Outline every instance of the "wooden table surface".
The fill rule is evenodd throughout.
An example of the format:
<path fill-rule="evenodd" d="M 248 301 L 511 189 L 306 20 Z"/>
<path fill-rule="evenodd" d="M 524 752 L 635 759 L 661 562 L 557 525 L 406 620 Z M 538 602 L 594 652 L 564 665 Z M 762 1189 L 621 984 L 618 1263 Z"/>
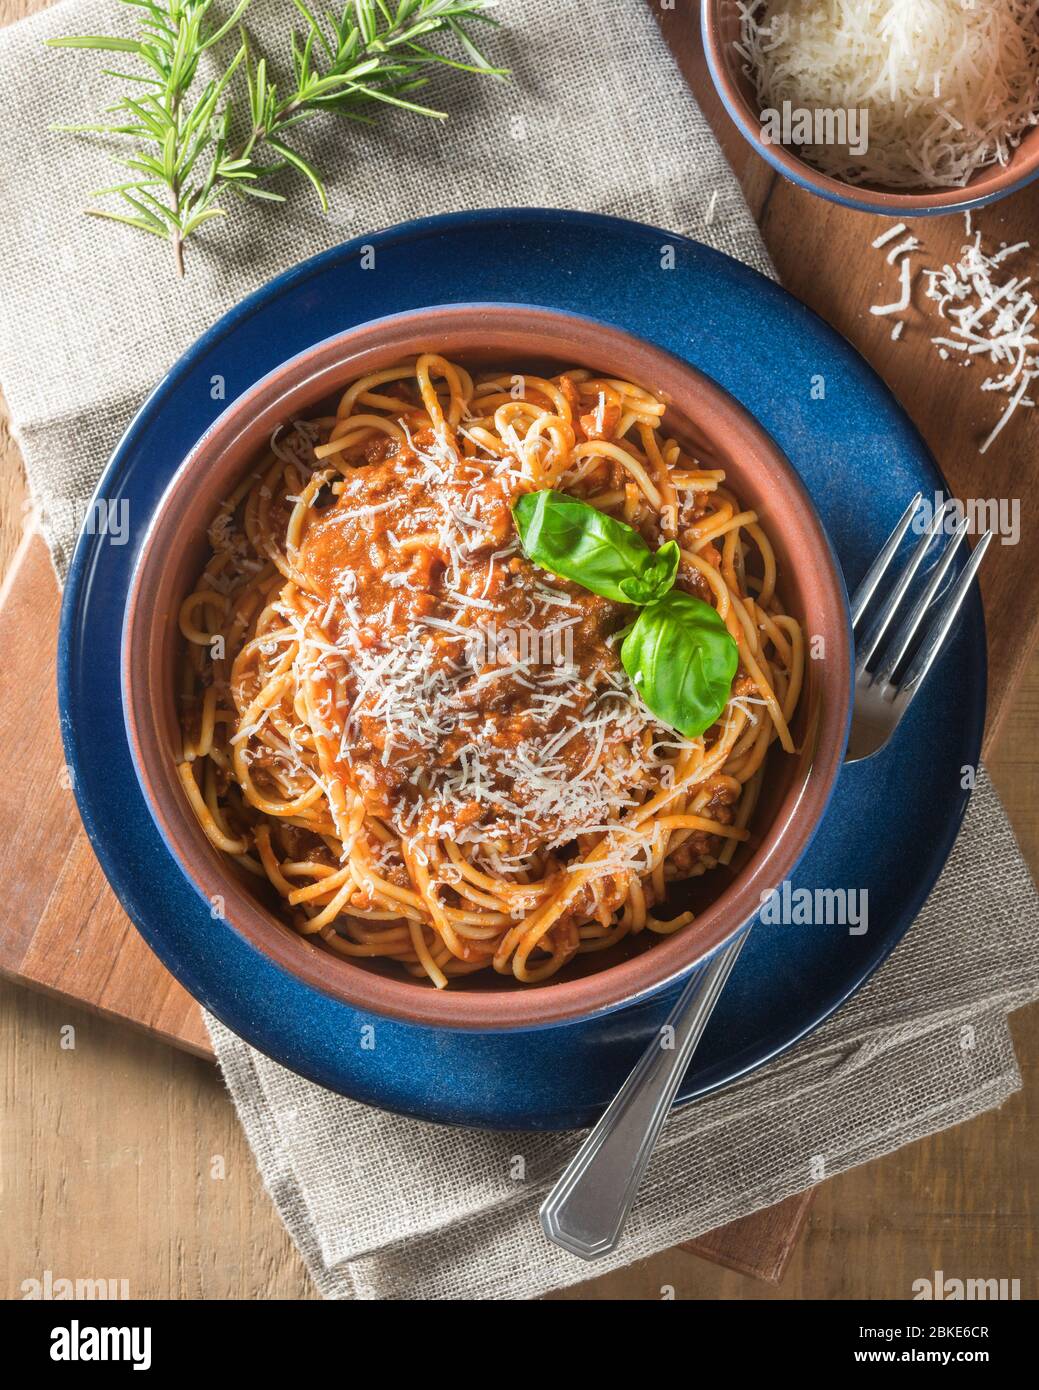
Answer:
<path fill-rule="evenodd" d="M 305 1270 L 266 1195 L 221 1080 L 210 1064 L 55 1001 L 0 981 L 0 1047 L 4 1075 L 0 1138 L 0 1298 L 20 1298 L 24 1280 L 41 1276 L 127 1279 L 132 1296 L 184 1298 L 313 1298 Z M 823 1183 L 783 1284 L 773 1288 L 674 1250 L 554 1296 L 560 1298 L 658 1298 L 666 1285 L 680 1298 L 907 1298 L 914 1280 L 941 1268 L 949 1275 L 1020 1278 L 1024 1298 L 1036 1297 L 1035 1217 L 1039 1208 L 1039 1010 L 1039 1005 L 1014 1015 L 1012 1025 L 1026 1088 L 1000 1110 Z M 866 252 L 868 219 L 821 206 L 775 178 L 751 153 L 737 152 L 741 179 L 784 281 L 848 335 L 895 386 L 906 364 L 862 319 L 863 307 L 877 300 L 883 268 Z M 1039 873 L 1039 660 L 1024 642 L 1000 655 L 1015 693 L 1006 700 L 987 760 L 1033 871 Z M 0 577 L 14 552 L 24 520 L 26 493 L 19 456 L 0 401 Z M 917 397 L 903 390 L 903 399 L 943 464 L 943 420 L 956 406 L 957 384 L 935 375 Z M 1022 470 L 1037 467 L 1036 432 L 1032 427 L 990 472 L 984 495 L 1015 495 L 1011 482 L 1039 509 L 1039 488 L 1028 494 Z M 687 74 L 714 118 L 691 32 L 688 0 L 662 19 Z M 0 0 L 0 25 L 39 9 L 47 0 Z M 1011 586 L 999 572 L 986 589 L 986 605 L 1011 601 Z M 999 227 L 1024 215 L 1016 198 L 999 215 Z M 1029 217 L 1039 206 L 1037 184 L 1025 209 Z M 1038 612 L 1031 595 L 1023 608 Z"/>

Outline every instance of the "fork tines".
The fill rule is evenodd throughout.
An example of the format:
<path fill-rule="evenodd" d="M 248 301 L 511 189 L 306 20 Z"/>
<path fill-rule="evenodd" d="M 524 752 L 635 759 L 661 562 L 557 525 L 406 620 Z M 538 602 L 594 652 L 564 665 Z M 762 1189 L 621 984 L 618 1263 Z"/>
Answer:
<path fill-rule="evenodd" d="M 856 641 L 856 681 L 867 681 L 870 686 L 883 687 L 892 683 L 926 616 L 932 620 L 916 651 L 889 698 L 910 698 L 919 686 L 942 647 L 994 534 L 987 530 L 946 594 L 935 602 L 968 529 L 967 516 L 962 516 L 951 532 L 948 545 L 927 579 L 926 585 L 886 644 L 885 639 L 909 588 L 920 569 L 936 535 L 945 531 L 947 520 L 959 506 L 953 498 L 935 511 L 900 573 L 867 627 L 864 621 L 870 602 L 889 569 L 924 500 L 917 492 L 852 597 L 851 611 Z M 866 668 L 879 651 L 882 659 L 871 673 Z"/>

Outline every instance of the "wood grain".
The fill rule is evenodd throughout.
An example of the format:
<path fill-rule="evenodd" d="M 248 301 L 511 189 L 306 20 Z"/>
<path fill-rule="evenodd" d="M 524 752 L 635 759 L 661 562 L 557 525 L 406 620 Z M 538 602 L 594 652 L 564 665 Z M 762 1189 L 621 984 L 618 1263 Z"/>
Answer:
<path fill-rule="evenodd" d="M 127 1278 L 133 1296 L 185 1298 L 313 1298 L 306 1274 L 260 1183 L 232 1107 L 213 1066 L 69 1004 L 0 981 L 0 1048 L 5 1072 L 0 1124 L 0 1297 L 20 1297 L 22 1281 L 52 1270 L 56 1275 Z M 1039 1006 L 1015 1015 L 1013 1028 L 1026 1085 L 1003 1109 L 823 1184 L 781 1285 L 772 1285 L 675 1250 L 561 1293 L 557 1298 L 906 1298 L 913 1279 L 939 1268 L 963 1274 L 1022 1277 L 1025 1297 L 1035 1297 L 1035 1216 L 1039 1206 L 1038 1013 Z M 868 220 L 836 209 L 819 229 L 820 204 L 779 181 L 726 124 L 706 83 L 690 0 L 680 0 L 674 11 L 655 9 L 737 172 L 784 280 L 846 332 L 887 379 L 928 437 L 943 468 L 969 496 L 1014 486 L 1026 493 L 1035 458 L 1035 425 L 1031 421 L 982 463 L 971 453 L 977 429 L 958 379 L 946 384 L 940 408 L 932 396 L 937 367 L 915 335 L 893 346 L 862 308 L 880 297 L 880 266 L 868 248 Z M 1023 642 L 993 666 L 1001 731 L 989 748 L 988 763 L 1033 870 L 1039 867 L 1039 662 Z M 17 450 L 7 437 L 0 409 L 0 575 L 20 541 L 26 495 Z M 1009 582 L 993 588 L 991 569 L 984 584 L 989 618 L 1008 602 L 1027 628 L 1035 609 Z M 67 916 L 77 919 L 94 899 L 96 869 L 68 874 Z M 0 25 L 44 6 L 39 0 L 0 0 Z M 956 219 L 942 219 L 926 232 L 950 239 L 933 245 L 956 245 Z M 1019 197 L 984 214 L 1017 223 Z M 31 847 L 35 857 L 51 853 L 45 837 Z M 4 881 L 10 892 L 18 870 L 7 862 Z M 1034 193 L 1023 214 L 1036 226 Z M 69 925 L 71 951 L 85 939 Z M 1025 594 L 1034 593 L 1034 578 L 1019 579 Z"/>
<path fill-rule="evenodd" d="M 100 1012 L 132 1023 L 204 1056 L 212 1054 L 197 1005 L 161 966 L 129 922 L 104 879 L 76 813 L 71 781 L 62 756 L 54 679 L 59 593 L 45 544 L 38 534 L 28 533 L 10 568 L 0 602 L 0 643 L 10 690 L 0 734 L 0 756 L 10 793 L 0 808 L 0 878 L 7 886 L 7 909 L 0 933 L 0 972 L 25 983 L 77 1000 Z"/>
<path fill-rule="evenodd" d="M 753 1215 L 739 1219 L 680 1246 L 681 1250 L 721 1265 L 733 1271 L 767 1283 L 777 1284 L 782 1280 L 800 1238 L 816 1195 L 815 1189 L 808 1189 Z"/>

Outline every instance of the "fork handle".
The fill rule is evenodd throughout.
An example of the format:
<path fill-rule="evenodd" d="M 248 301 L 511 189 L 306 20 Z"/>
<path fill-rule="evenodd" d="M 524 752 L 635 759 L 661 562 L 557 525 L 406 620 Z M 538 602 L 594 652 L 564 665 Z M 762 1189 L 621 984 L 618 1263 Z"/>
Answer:
<path fill-rule="evenodd" d="M 746 929 L 690 978 L 665 1023 L 547 1197 L 539 1214 L 547 1238 L 568 1252 L 588 1261 L 597 1259 L 615 1250 L 665 1118 L 710 1016 L 750 930 Z"/>

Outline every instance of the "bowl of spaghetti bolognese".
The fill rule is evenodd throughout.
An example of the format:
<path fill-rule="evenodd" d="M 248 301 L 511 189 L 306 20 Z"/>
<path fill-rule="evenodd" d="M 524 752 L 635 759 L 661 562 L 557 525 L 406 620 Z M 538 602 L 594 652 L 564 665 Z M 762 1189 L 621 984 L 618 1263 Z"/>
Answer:
<path fill-rule="evenodd" d="M 290 973 L 357 1007 L 424 1025 L 490 1030 L 546 1026 L 600 1013 L 661 989 L 734 934 L 792 871 L 820 821 L 842 761 L 850 709 L 852 652 L 843 580 L 821 523 L 795 470 L 772 439 L 728 393 L 683 361 L 615 327 L 534 306 L 445 305 L 365 323 L 297 355 L 235 399 L 198 442 L 174 476 L 141 547 L 127 601 L 123 640 L 123 709 L 139 782 L 172 857 L 212 909 L 213 931 L 236 930 Z"/>

